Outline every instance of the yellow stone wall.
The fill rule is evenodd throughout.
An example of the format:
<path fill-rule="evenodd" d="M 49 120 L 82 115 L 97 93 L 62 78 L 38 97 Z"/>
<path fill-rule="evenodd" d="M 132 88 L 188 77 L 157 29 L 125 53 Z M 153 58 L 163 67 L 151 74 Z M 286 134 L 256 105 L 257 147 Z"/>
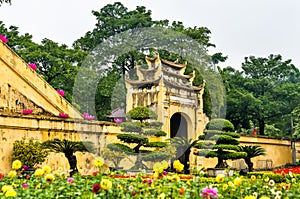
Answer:
<path fill-rule="evenodd" d="M 266 163 L 271 166 L 272 161 L 272 168 L 284 165 L 288 163 L 292 163 L 292 157 L 291 142 L 288 140 L 284 140 L 272 139 L 264 137 L 246 136 L 241 136 L 238 140 L 240 141 L 240 145 L 257 145 L 263 147 L 266 151 L 266 156 L 259 156 L 251 159 L 254 164 L 254 169 L 258 168 L 267 167 Z M 200 167 L 213 168 L 217 163 L 217 158 L 211 158 L 195 157 L 194 163 L 197 163 L 197 166 Z M 230 166 L 239 169 L 247 167 L 243 160 L 236 160 L 234 161 L 226 161 Z"/>
<path fill-rule="evenodd" d="M 67 113 L 72 118 L 82 118 L 80 112 L 76 109 L 65 99 L 58 94 L 56 90 L 51 87 L 45 80 L 27 65 L 24 60 L 23 60 L 5 44 L 0 41 L 0 108 L 0 112 L 12 113 L 10 112 L 20 113 L 25 109 L 32 109 L 34 114 L 43 115 L 52 115 L 57 116 L 61 113 Z"/>
<path fill-rule="evenodd" d="M 26 139 L 33 138 L 42 142 L 47 140 L 56 138 L 74 141 L 90 141 L 94 143 L 97 152 L 93 155 L 88 153 L 84 154 L 80 153 L 77 154 L 78 160 L 78 166 L 81 172 L 86 173 L 94 171 L 93 164 L 93 157 L 100 155 L 100 154 L 107 142 L 107 136 L 108 132 L 115 134 L 115 133 L 119 132 L 119 127 L 112 123 L 106 122 L 89 122 L 84 120 L 64 119 L 47 117 L 49 118 L 34 116 L 27 116 L 7 114 L 0 114 L 0 172 L 6 173 L 10 170 L 12 149 L 14 141 L 21 140 L 24 136 Z M 61 167 L 66 171 L 68 170 L 68 164 L 63 154 L 53 154 L 46 160 L 45 164 L 49 164 L 54 169 Z"/>

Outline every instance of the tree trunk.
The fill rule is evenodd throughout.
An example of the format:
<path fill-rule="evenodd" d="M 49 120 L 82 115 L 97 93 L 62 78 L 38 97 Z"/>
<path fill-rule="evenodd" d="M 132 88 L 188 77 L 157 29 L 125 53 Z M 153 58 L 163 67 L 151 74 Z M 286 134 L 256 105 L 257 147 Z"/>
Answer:
<path fill-rule="evenodd" d="M 70 171 L 70 176 L 72 176 L 76 173 L 78 173 L 77 164 L 77 160 L 76 156 L 72 154 L 70 155 L 65 154 L 65 155 L 68 160 L 70 167 L 71 173 Z"/>
<path fill-rule="evenodd" d="M 252 164 L 251 159 L 247 158 L 245 160 L 244 158 L 246 165 L 247 163 L 248 169 L 248 171 L 251 172 L 253 171 L 253 162 Z"/>
<path fill-rule="evenodd" d="M 214 167 L 217 168 L 226 168 L 226 166 L 223 159 L 218 158 L 218 162 L 216 166 Z"/>

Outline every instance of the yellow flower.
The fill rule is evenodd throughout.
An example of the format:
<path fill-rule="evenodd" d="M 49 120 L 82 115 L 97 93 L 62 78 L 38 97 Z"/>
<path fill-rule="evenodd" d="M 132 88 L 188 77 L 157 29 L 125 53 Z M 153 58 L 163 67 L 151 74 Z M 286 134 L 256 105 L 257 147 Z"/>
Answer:
<path fill-rule="evenodd" d="M 228 184 L 229 186 L 233 187 L 234 185 L 232 181 L 229 181 Z"/>
<path fill-rule="evenodd" d="M 47 174 L 51 172 L 51 167 L 46 165 L 46 167 L 45 165 L 42 169 L 45 174 Z"/>
<path fill-rule="evenodd" d="M 225 175 L 223 174 L 219 174 L 216 176 L 216 180 L 219 184 L 220 183 L 224 182 Z"/>
<path fill-rule="evenodd" d="M 267 177 L 263 180 L 266 182 L 269 182 L 269 177 Z"/>
<path fill-rule="evenodd" d="M 165 195 L 166 194 L 162 193 L 160 195 L 159 194 L 157 199 L 165 199 Z"/>
<path fill-rule="evenodd" d="M 256 197 L 254 196 L 247 196 L 243 199 L 256 199 Z"/>
<path fill-rule="evenodd" d="M 228 187 L 228 185 L 227 184 L 223 184 L 222 190 L 225 191 Z"/>
<path fill-rule="evenodd" d="M 10 185 L 4 185 L 1 190 L 2 190 L 3 193 L 7 192 L 9 190 L 14 188 Z"/>
<path fill-rule="evenodd" d="M 34 175 L 39 177 L 43 176 L 44 172 L 42 169 L 36 169 L 36 172 L 35 170 Z"/>
<path fill-rule="evenodd" d="M 13 161 L 12 165 L 12 169 L 15 170 L 17 170 L 21 168 L 22 166 L 22 164 L 20 160 L 17 160 Z"/>
<path fill-rule="evenodd" d="M 102 179 L 100 185 L 102 186 L 100 187 L 106 190 L 110 189 L 112 186 L 112 182 L 110 180 L 106 179 Z"/>
<path fill-rule="evenodd" d="M 256 176 L 255 175 L 251 175 L 251 180 L 254 180 L 252 181 L 256 180 Z"/>
<path fill-rule="evenodd" d="M 13 190 L 15 189 L 10 189 L 5 193 L 5 197 L 14 197 L 18 194 Z"/>
<path fill-rule="evenodd" d="M 263 197 L 260 197 L 260 199 L 270 199 L 270 197 L 265 196 L 261 196 Z"/>
<path fill-rule="evenodd" d="M 104 159 L 100 157 L 97 157 L 94 161 L 94 165 L 99 168 L 103 166 L 104 164 Z"/>
<path fill-rule="evenodd" d="M 158 178 L 159 177 L 159 173 L 158 172 L 154 172 L 154 173 L 153 177 L 156 178 Z"/>
<path fill-rule="evenodd" d="M 9 172 L 8 175 L 11 179 L 12 178 L 16 176 L 17 174 L 17 172 L 13 170 Z"/>
<path fill-rule="evenodd" d="M 164 170 L 164 165 L 162 163 L 158 162 L 156 162 L 153 166 L 153 171 L 158 173 L 162 173 Z"/>
<path fill-rule="evenodd" d="M 184 169 L 184 165 L 180 163 L 180 161 L 179 160 L 175 160 L 173 163 L 173 165 L 174 169 L 178 172 L 180 172 Z"/>
<path fill-rule="evenodd" d="M 45 178 L 46 182 L 53 182 L 55 178 L 53 174 L 46 174 Z"/>
<path fill-rule="evenodd" d="M 168 162 L 164 160 L 161 162 L 161 164 L 164 170 L 168 168 L 169 166 Z"/>
<path fill-rule="evenodd" d="M 236 186 L 240 186 L 242 182 L 242 179 L 238 177 L 234 179 L 234 185 Z"/>

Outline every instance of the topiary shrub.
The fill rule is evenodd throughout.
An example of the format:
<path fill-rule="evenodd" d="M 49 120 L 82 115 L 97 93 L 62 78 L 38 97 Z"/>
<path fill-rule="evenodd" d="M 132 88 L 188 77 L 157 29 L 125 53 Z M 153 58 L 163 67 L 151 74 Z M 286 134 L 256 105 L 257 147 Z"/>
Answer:
<path fill-rule="evenodd" d="M 171 155 L 167 156 L 164 154 L 160 155 L 161 152 L 156 150 L 166 147 L 168 143 L 162 142 L 151 142 L 147 136 L 154 136 L 158 137 L 167 135 L 166 133 L 157 128 L 163 125 L 159 122 L 144 123 L 145 119 L 157 119 L 157 114 L 150 109 L 146 107 L 136 107 L 128 112 L 127 116 L 133 119 L 140 120 L 140 123 L 136 122 L 126 122 L 121 124 L 121 131 L 126 132 L 121 134 L 117 135 L 117 138 L 124 143 L 114 143 L 109 145 L 110 149 L 121 152 L 122 151 L 131 155 L 135 155 L 137 157 L 134 165 L 131 169 L 136 170 L 134 169 L 146 168 L 142 161 L 145 161 L 150 159 L 159 160 L 153 157 L 157 156 L 157 158 L 167 157 L 165 158 L 171 157 Z M 148 150 L 147 148 L 152 148 L 152 150 Z M 153 127 L 153 130 L 148 128 Z M 142 129 L 145 127 L 147 130 Z M 141 148 L 145 147 L 146 149 Z M 143 157 L 146 156 L 146 158 Z"/>
<path fill-rule="evenodd" d="M 16 140 L 13 144 L 12 161 L 17 160 L 21 160 L 22 164 L 28 166 L 29 168 L 33 168 L 35 166 L 44 162 L 46 157 L 47 157 L 48 153 L 42 146 L 42 143 L 31 138 L 27 140 L 23 137 L 22 140 Z"/>
<path fill-rule="evenodd" d="M 139 106 L 137 107 L 136 107 L 130 110 L 126 115 L 126 117 L 136 120 L 140 120 L 140 121 L 142 124 L 144 120 L 149 119 L 157 119 L 158 116 L 157 115 L 154 111 L 149 108 L 143 106 Z"/>
<path fill-rule="evenodd" d="M 230 121 L 222 119 L 214 119 L 209 122 L 206 128 L 210 130 L 205 131 L 205 136 L 199 136 L 199 140 L 203 140 L 201 144 L 194 146 L 200 150 L 194 155 L 203 156 L 207 158 L 214 158 L 214 157 L 218 158 L 218 162 L 215 168 L 225 168 L 226 166 L 225 161 L 229 159 L 233 160 L 235 159 L 246 158 L 247 153 L 240 151 L 238 146 L 240 142 L 234 138 L 239 138 L 240 136 L 239 134 L 232 132 L 228 132 L 228 130 L 234 130 L 234 127 Z"/>
<path fill-rule="evenodd" d="M 218 130 L 227 132 L 234 131 L 234 125 L 228 120 L 221 118 L 216 118 L 218 119 L 213 119 L 206 125 L 206 129 L 209 130 Z"/>

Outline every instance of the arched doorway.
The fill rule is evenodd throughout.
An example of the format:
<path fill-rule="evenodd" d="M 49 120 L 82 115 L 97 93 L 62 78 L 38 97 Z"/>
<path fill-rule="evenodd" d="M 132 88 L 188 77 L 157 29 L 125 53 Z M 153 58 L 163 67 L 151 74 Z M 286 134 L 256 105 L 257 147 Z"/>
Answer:
<path fill-rule="evenodd" d="M 179 113 L 175 113 L 171 118 L 170 125 L 170 132 L 171 138 L 176 137 L 180 137 L 187 138 L 188 133 L 187 132 L 187 122 L 183 115 Z"/>
<path fill-rule="evenodd" d="M 184 168 L 186 174 L 187 173 L 189 168 L 189 163 L 188 165 L 189 159 L 189 153 L 187 153 L 187 150 L 189 150 L 189 147 L 186 142 L 183 142 L 188 140 L 188 130 L 187 121 L 185 117 L 180 113 L 176 113 L 171 117 L 170 124 L 170 134 L 171 138 L 178 137 L 184 139 L 180 140 L 185 145 L 181 145 L 177 146 L 176 152 L 176 156 L 171 162 L 173 165 L 173 161 L 177 159 L 183 164 L 184 164 Z"/>

